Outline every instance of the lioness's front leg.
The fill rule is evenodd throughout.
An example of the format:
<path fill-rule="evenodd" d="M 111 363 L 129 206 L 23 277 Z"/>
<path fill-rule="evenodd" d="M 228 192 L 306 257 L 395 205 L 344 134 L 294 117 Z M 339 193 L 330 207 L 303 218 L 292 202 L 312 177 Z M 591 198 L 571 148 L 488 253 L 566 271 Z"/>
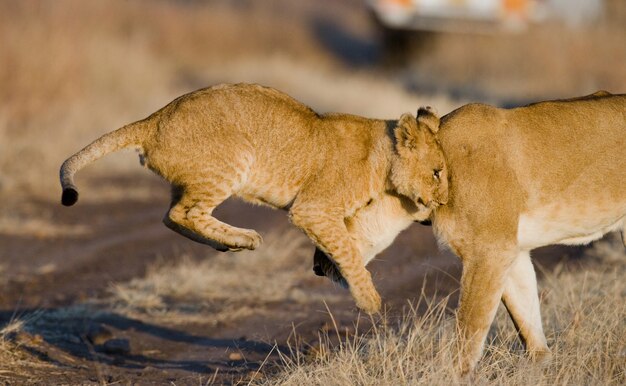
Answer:
<path fill-rule="evenodd" d="M 459 358 L 461 374 L 464 375 L 472 371 L 482 354 L 485 340 L 489 329 L 495 316 L 499 302 L 502 296 L 508 270 L 518 253 L 493 245 L 493 249 L 488 251 L 482 250 L 459 251 L 463 262 L 463 271 L 461 281 L 461 296 L 457 318 L 459 337 Z"/>
<path fill-rule="evenodd" d="M 370 273 L 364 268 L 363 260 L 356 246 L 350 236 L 344 222 L 343 212 L 340 208 L 332 209 L 316 206 L 294 204 L 289 212 L 292 223 L 304 231 L 326 255 L 330 257 L 339 269 L 341 274 L 347 283 L 350 291 L 360 309 L 370 314 L 379 312 L 381 304 L 381 299 L 373 284 Z"/>

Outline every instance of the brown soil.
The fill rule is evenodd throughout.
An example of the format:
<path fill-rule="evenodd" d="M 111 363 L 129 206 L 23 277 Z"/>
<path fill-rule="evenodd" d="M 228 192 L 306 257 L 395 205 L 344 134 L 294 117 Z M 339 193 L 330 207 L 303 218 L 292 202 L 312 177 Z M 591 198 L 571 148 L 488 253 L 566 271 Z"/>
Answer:
<path fill-rule="evenodd" d="M 92 186 L 148 184 L 158 198 L 143 200 L 122 200 L 105 204 L 82 202 L 70 209 L 53 202 L 23 200 L 13 203 L 12 210 L 32 211 L 50 214 L 50 219 L 59 226 L 74 226 L 88 221 L 92 229 L 85 235 L 45 237 L 41 235 L 0 236 L 4 264 L 3 281 L 0 290 L 0 323 L 4 324 L 16 317 L 26 321 L 25 329 L 13 338 L 26 350 L 45 361 L 56 365 L 54 372 L 32 369 L 31 378 L 53 383 L 118 382 L 196 384 L 210 380 L 220 383 L 233 383 L 249 379 L 262 367 L 261 374 L 268 375 L 279 359 L 278 352 L 289 355 L 291 346 L 303 351 L 315 346 L 320 334 L 335 334 L 335 322 L 340 334 L 353 333 L 358 322 L 360 332 L 365 332 L 372 321 L 356 311 L 347 291 L 334 287 L 327 279 L 315 277 L 303 284 L 307 292 L 340 294 L 339 300 L 308 304 L 276 304 L 271 307 L 272 312 L 223 323 L 171 323 L 160 323 L 146 318 L 134 319 L 112 309 L 106 303 L 111 282 L 123 282 L 142 275 L 161 256 L 180 256 L 182 251 L 196 258 L 207 254 L 208 247 L 190 241 L 169 230 L 160 222 L 168 202 L 168 187 L 162 181 L 147 177 L 134 180 L 111 178 L 92 181 Z M 450 253 L 439 251 L 428 227 L 416 224 L 401 234 L 395 244 L 370 265 L 377 285 L 385 301 L 391 320 L 408 304 L 414 304 L 422 291 L 428 296 L 444 297 L 452 294 L 452 307 L 456 302 L 460 265 Z M 220 207 L 217 217 L 236 225 L 254 228 L 263 233 L 275 228 L 289 226 L 285 213 L 232 201 Z M 552 265 L 566 254 L 578 256 L 580 249 L 553 249 L 539 252 L 539 260 Z M 550 262 L 541 255 L 554 256 Z"/>

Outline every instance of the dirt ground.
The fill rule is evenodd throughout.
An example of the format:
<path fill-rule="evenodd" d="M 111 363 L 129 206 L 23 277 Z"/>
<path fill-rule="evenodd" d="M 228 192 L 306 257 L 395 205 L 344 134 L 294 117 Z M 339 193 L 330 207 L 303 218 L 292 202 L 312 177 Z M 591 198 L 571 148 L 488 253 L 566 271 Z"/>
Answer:
<path fill-rule="evenodd" d="M 221 254 L 168 230 L 161 222 L 169 203 L 169 185 L 137 166 L 135 155 L 115 155 L 78 175 L 82 199 L 74 208 L 61 207 L 57 176 L 59 166 L 66 157 L 106 131 L 143 117 L 184 92 L 220 82 L 257 82 L 280 88 L 321 112 L 339 111 L 390 119 L 429 103 L 443 114 L 470 100 L 509 105 L 547 98 L 580 95 L 602 89 L 620 93 L 626 90 L 625 6 L 614 0 L 601 23 L 577 31 L 565 26 L 541 26 L 515 36 L 469 36 L 413 34 L 408 64 L 388 68 L 377 29 L 360 1 L 271 1 L 267 2 L 119 1 L 106 6 L 78 1 L 0 2 L 0 224 L 0 357 L 0 381 L 9 384 L 236 384 L 271 375 L 279 367 L 281 355 L 315 352 L 320 337 L 366 332 L 373 321 L 357 312 L 348 293 L 311 272 L 313 245 L 289 224 L 286 214 L 232 200 L 220 206 L 215 216 L 231 224 L 259 230 L 266 242 L 258 251 Z M 392 321 L 423 295 L 438 300 L 450 295 L 450 313 L 455 308 L 461 265 L 451 253 L 439 250 L 430 228 L 415 223 L 369 266 Z M 584 248 L 543 248 L 534 254 L 535 262 L 547 271 L 583 265 Z"/>
<path fill-rule="evenodd" d="M 111 285 L 145 275 L 147 268 L 161 259 L 180 259 L 181 254 L 209 260 L 217 254 L 168 230 L 160 223 L 168 201 L 168 188 L 163 182 L 148 178 L 130 182 L 114 178 L 93 182 L 104 184 L 146 184 L 159 193 L 159 198 L 144 200 L 123 199 L 102 205 L 84 204 L 70 210 L 51 203 L 32 201 L 18 211 L 46 213 L 48 220 L 58 228 L 74 229 L 88 221 L 90 232 L 71 235 L 0 235 L 4 255 L 0 323 L 7 323 L 13 318 L 28 320 L 21 338 L 38 344 L 24 346 L 46 360 L 58 364 L 52 375 L 46 367 L 40 375 L 34 370 L 30 375 L 36 378 L 72 383 L 78 380 L 152 382 L 176 380 L 178 384 L 205 382 L 217 373 L 217 381 L 235 381 L 258 369 L 264 360 L 277 360 L 276 348 L 286 351 L 286 344 L 314 345 L 320 331 L 326 331 L 331 323 L 330 310 L 340 329 L 352 329 L 359 316 L 346 290 L 334 287 L 327 279 L 315 277 L 309 267 L 306 281 L 297 285 L 309 297 L 320 296 L 316 301 L 266 304 L 260 306 L 262 313 L 216 322 L 208 313 L 205 322 L 196 319 L 190 323 L 185 319 L 158 323 L 161 315 L 142 314 L 138 319 L 116 311 L 111 296 Z M 382 294 L 389 301 L 388 306 L 397 309 L 419 294 L 427 273 L 432 285 L 427 289 L 445 294 L 455 290 L 459 267 L 451 256 L 412 261 L 413 254 L 437 256 L 437 248 L 428 228 L 416 225 L 403 234 L 397 244 L 379 258 L 372 269 Z M 285 229 L 289 226 L 285 213 L 229 201 L 221 207 L 218 216 L 228 222 L 257 229 L 265 236 L 273 229 Z M 109 351 L 101 344 L 112 339 L 122 339 L 129 344 L 129 351 Z M 104 328 L 111 333 L 98 347 L 89 334 Z M 308 257 L 302 266 L 312 265 L 313 245 L 305 245 Z M 228 359 L 233 352 L 242 356 Z M 305 243 L 309 244 L 304 236 L 296 234 Z M 248 264 L 255 264 L 253 254 Z M 369 324 L 366 317 L 362 325 Z"/>
<path fill-rule="evenodd" d="M 263 375 L 270 374 L 281 353 L 288 354 L 291 348 L 306 352 L 317 345 L 320 335 L 349 334 L 367 331 L 372 320 L 357 312 L 347 291 L 332 285 L 327 279 L 314 276 L 311 270 L 313 247 L 303 235 L 291 233 L 305 245 L 303 252 L 295 251 L 299 275 L 306 278 L 295 286 L 305 295 L 306 300 L 277 300 L 262 304 L 233 304 L 225 314 L 219 305 L 219 319 L 208 309 L 191 308 L 182 315 L 166 308 L 155 311 L 120 308 L 112 289 L 113 283 L 123 283 L 142 276 L 159 261 L 175 265 L 185 256 L 210 263 L 219 254 L 184 238 L 164 227 L 160 222 L 168 201 L 168 186 L 155 178 L 143 177 L 132 181 L 115 178 L 90 181 L 92 185 L 118 184 L 132 190 L 134 185 L 149 186 L 155 197 L 137 200 L 124 198 L 102 204 L 85 203 L 69 209 L 56 204 L 35 200 L 10 208 L 20 213 L 45 213 L 53 228 L 71 230 L 64 234 L 25 234 L 0 236 L 3 253 L 3 278 L 0 299 L 0 323 L 9 324 L 15 318 L 26 321 L 23 329 L 13 338 L 27 351 L 53 367 L 31 367 L 23 380 L 71 384 L 87 382 L 123 383 L 165 383 L 171 381 L 177 384 L 234 383 L 250 380 L 260 368 Z M 400 235 L 397 241 L 370 265 L 375 281 L 385 301 L 389 319 L 400 318 L 403 307 L 414 305 L 421 294 L 439 300 L 451 294 L 451 308 L 455 303 L 461 264 L 449 253 L 439 251 L 429 227 L 416 224 Z M 290 228 L 285 213 L 232 201 L 224 204 L 216 215 L 227 222 L 256 229 L 265 237 L 277 228 L 288 233 Z M 581 253 L 581 248 L 548 248 L 535 253 L 535 260 L 550 270 L 560 261 L 572 265 Z M 248 264 L 255 265 L 255 253 L 249 253 Z M 89 223 L 89 231 L 77 232 L 85 223 Z M 262 286 L 272 279 L 262 277 L 258 284 Z M 242 272 L 241 276 L 252 281 L 255 277 Z M 170 299 L 174 304 L 185 299 Z"/>

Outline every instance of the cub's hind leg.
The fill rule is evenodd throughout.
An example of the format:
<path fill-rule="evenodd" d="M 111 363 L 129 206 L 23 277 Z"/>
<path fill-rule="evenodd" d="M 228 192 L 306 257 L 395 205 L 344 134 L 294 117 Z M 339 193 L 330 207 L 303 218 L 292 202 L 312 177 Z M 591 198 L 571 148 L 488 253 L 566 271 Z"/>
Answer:
<path fill-rule="evenodd" d="M 213 184 L 184 187 L 181 194 L 175 194 L 172 207 L 163 220 L 166 226 L 190 239 L 210 246 L 220 251 L 248 249 L 255 249 L 261 244 L 262 240 L 261 236 L 253 230 L 238 228 L 222 222 L 212 216 L 213 210 L 231 195 L 232 191 L 224 188 L 224 184 L 217 185 Z M 219 189 L 214 186 L 221 186 Z"/>

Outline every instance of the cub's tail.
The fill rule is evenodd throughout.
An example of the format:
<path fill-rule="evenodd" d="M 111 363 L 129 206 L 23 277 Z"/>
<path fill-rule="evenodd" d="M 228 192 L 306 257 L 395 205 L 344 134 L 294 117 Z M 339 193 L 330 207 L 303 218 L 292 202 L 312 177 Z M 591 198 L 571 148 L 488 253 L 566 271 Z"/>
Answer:
<path fill-rule="evenodd" d="M 76 203 L 78 199 L 78 190 L 74 184 L 73 177 L 75 173 L 87 165 L 110 153 L 126 148 L 135 146 L 142 147 L 144 141 L 148 136 L 153 125 L 150 118 L 130 124 L 112 132 L 106 134 L 96 140 L 66 160 L 62 165 L 60 169 L 60 182 L 63 190 L 62 195 L 62 204 L 66 206 L 70 206 Z"/>

